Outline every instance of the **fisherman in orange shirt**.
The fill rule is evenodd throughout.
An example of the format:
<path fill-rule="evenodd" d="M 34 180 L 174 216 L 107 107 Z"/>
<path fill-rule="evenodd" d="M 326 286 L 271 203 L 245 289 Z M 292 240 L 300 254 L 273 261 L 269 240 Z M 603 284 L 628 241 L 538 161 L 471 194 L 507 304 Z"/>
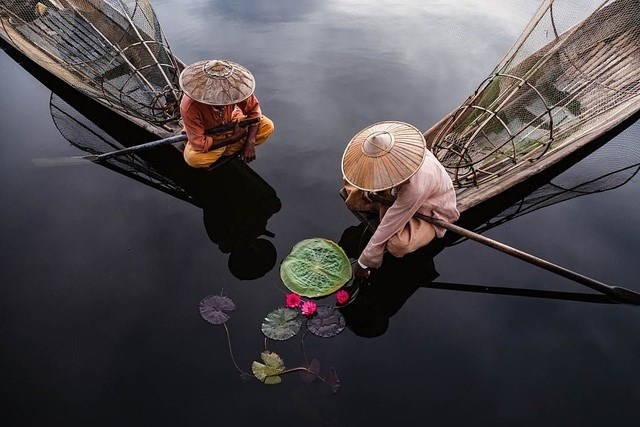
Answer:
<path fill-rule="evenodd" d="M 273 133 L 274 123 L 262 113 L 259 102 L 255 94 L 255 78 L 245 67 L 227 60 L 210 60 L 197 62 L 186 67 L 180 75 L 179 83 L 184 95 L 181 100 L 180 109 L 184 130 L 188 138 L 183 153 L 186 163 L 195 168 L 205 168 L 210 166 L 223 156 L 239 153 L 240 158 L 247 163 L 252 162 L 256 157 L 255 147 L 264 142 Z M 242 119 L 260 117 L 260 122 L 248 126 L 246 130 L 237 125 L 233 131 L 220 135 L 205 135 L 205 130 Z M 229 144 L 220 148 L 210 150 L 213 142 Z"/>

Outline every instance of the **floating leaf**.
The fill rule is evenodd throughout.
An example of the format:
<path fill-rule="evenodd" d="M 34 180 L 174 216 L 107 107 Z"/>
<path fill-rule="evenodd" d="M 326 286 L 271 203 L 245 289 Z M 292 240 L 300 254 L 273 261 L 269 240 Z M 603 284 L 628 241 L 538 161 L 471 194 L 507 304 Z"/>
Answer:
<path fill-rule="evenodd" d="M 282 380 L 280 376 L 279 376 L 285 369 L 284 363 L 278 354 L 269 351 L 265 351 L 260 354 L 264 364 L 256 361 L 252 362 L 252 371 L 255 377 L 266 384 L 279 384 Z"/>
<path fill-rule="evenodd" d="M 332 393 L 335 394 L 339 391 L 341 384 L 336 372 L 335 368 L 332 367 L 324 376 L 326 382 L 325 383 L 329 388 Z"/>
<path fill-rule="evenodd" d="M 317 379 L 320 372 L 320 362 L 314 358 L 308 366 L 306 371 L 302 371 L 299 373 L 301 381 L 305 383 L 310 383 Z"/>
<path fill-rule="evenodd" d="M 336 291 L 346 283 L 352 276 L 351 264 L 343 249 L 333 241 L 321 238 L 313 238 L 304 240 L 296 244 L 282 262 L 280 269 L 280 275 L 283 282 L 291 291 L 305 297 L 314 298 L 328 295 Z"/>
<path fill-rule="evenodd" d="M 318 305 L 316 314 L 307 321 L 307 326 L 310 332 L 318 336 L 325 338 L 329 338 L 335 336 L 344 330 L 346 323 L 344 316 L 333 306 L 325 305 Z"/>
<path fill-rule="evenodd" d="M 200 313 L 204 320 L 212 324 L 217 325 L 225 323 L 229 318 L 227 312 L 231 312 L 235 310 L 235 304 L 230 298 L 220 295 L 211 295 L 206 297 L 200 302 L 199 309 Z"/>
<path fill-rule="evenodd" d="M 269 313 L 262 324 L 261 330 L 266 337 L 271 339 L 280 341 L 288 339 L 292 337 L 298 333 L 302 324 L 302 320 L 298 318 L 298 311 L 288 308 L 281 307 L 276 309 Z"/>

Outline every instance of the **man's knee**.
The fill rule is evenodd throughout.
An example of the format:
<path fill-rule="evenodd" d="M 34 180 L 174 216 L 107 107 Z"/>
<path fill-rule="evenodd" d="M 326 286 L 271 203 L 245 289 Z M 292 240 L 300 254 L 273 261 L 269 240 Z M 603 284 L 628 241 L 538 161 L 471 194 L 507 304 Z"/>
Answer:
<path fill-rule="evenodd" d="M 402 242 L 398 239 L 392 238 L 387 243 L 387 251 L 395 257 L 400 258 L 406 255 L 411 252 L 410 247 L 405 243 L 407 242 Z"/>
<path fill-rule="evenodd" d="M 190 166 L 194 168 L 204 168 L 208 167 L 220 158 L 224 152 L 224 147 L 220 149 L 215 150 L 205 153 L 198 152 L 190 148 L 191 147 L 187 144 L 183 152 L 183 157 L 186 163 Z"/>
<path fill-rule="evenodd" d="M 265 141 L 273 132 L 275 128 L 272 120 L 265 116 L 264 115 L 260 121 L 258 131 L 256 137 L 256 144 L 259 144 Z"/>
<path fill-rule="evenodd" d="M 435 229 L 429 224 L 425 223 L 421 223 L 419 227 L 412 229 L 411 227 L 407 227 L 403 230 L 388 240 L 386 247 L 387 251 L 392 255 L 396 257 L 402 257 L 419 249 L 430 243 L 436 237 Z"/>

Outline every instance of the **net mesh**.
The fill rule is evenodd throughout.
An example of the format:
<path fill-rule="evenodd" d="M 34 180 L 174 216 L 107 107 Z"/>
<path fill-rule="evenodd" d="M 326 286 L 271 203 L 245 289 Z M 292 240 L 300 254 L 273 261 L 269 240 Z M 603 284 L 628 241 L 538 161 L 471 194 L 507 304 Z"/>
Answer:
<path fill-rule="evenodd" d="M 59 97 L 52 92 L 50 103 L 50 111 L 54 124 L 66 140 L 76 147 L 87 153 L 94 154 L 99 154 L 121 149 L 125 146 L 109 135 L 102 129 Z M 174 180 L 159 171 L 152 165 L 136 154 L 131 154 L 115 157 L 102 161 L 101 165 L 173 196 L 179 199 L 187 201 L 193 204 L 197 204 L 189 192 Z"/>
<path fill-rule="evenodd" d="M 640 106 L 640 0 L 589 1 L 585 0 L 545 0 L 516 43 L 490 75 L 467 100 L 438 124 L 425 133 L 429 146 L 450 173 L 458 189 L 476 186 L 494 179 L 516 168 L 530 164 L 581 138 L 594 138 L 609 128 L 612 122 L 628 116 Z"/>
<path fill-rule="evenodd" d="M 37 47 L 38 53 L 31 50 L 25 53 L 34 60 L 34 52 L 40 61 L 60 64 L 90 91 L 121 111 L 153 123 L 162 123 L 175 120 L 179 113 L 176 102 L 179 98 L 178 79 L 180 66 L 172 55 L 154 12 L 148 0 L 3 0 L 0 6 L 0 15 L 3 30 L 19 48 L 24 46 Z"/>
<path fill-rule="evenodd" d="M 618 188 L 633 180 L 640 170 L 640 121 L 636 121 L 617 135 L 608 141 L 601 147 L 574 165 L 566 169 L 543 185 L 532 191 L 515 203 L 511 204 L 482 225 L 475 227 L 474 231 L 481 233 L 519 217 L 543 208 L 575 198 L 604 192 Z"/>

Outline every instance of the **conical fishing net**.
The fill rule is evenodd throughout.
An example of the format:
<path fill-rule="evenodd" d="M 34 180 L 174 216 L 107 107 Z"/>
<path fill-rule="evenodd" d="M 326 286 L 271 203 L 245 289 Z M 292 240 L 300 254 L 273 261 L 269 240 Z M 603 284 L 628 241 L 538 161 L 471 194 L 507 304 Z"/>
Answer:
<path fill-rule="evenodd" d="M 527 168 L 572 144 L 584 144 L 612 128 L 640 108 L 640 0 L 577 1 L 567 0 L 544 0 L 518 40 L 490 75 L 467 100 L 425 134 L 429 146 L 450 173 L 459 191 L 494 180 L 516 169 Z"/>
<path fill-rule="evenodd" d="M 506 208 L 482 225 L 474 227 L 474 231 L 481 233 L 519 217 L 543 208 L 575 198 L 608 191 L 621 187 L 634 179 L 640 170 L 640 121 L 636 121 L 618 134 L 614 136 L 595 151 L 560 173 L 556 176 Z M 460 243 L 463 239 L 455 243 Z"/>
<path fill-rule="evenodd" d="M 0 4 L 0 24 L 3 30 L 17 47 L 37 63 L 56 68 L 56 74 L 73 83 L 77 88 L 103 100 L 119 110 L 152 123 L 162 123 L 176 119 L 179 113 L 176 102 L 180 98 L 177 80 L 181 67 L 172 55 L 152 8 L 147 0 L 3 0 Z"/>
<path fill-rule="evenodd" d="M 73 145 L 87 153 L 98 154 L 122 149 L 123 145 L 78 111 L 52 92 L 50 103 L 50 110 L 53 121 L 63 137 Z M 181 186 L 173 180 L 157 170 L 153 166 L 136 154 L 132 153 L 124 156 L 114 157 L 101 162 L 102 165 L 121 174 L 171 195 L 179 199 L 196 204 L 192 196 Z"/>

